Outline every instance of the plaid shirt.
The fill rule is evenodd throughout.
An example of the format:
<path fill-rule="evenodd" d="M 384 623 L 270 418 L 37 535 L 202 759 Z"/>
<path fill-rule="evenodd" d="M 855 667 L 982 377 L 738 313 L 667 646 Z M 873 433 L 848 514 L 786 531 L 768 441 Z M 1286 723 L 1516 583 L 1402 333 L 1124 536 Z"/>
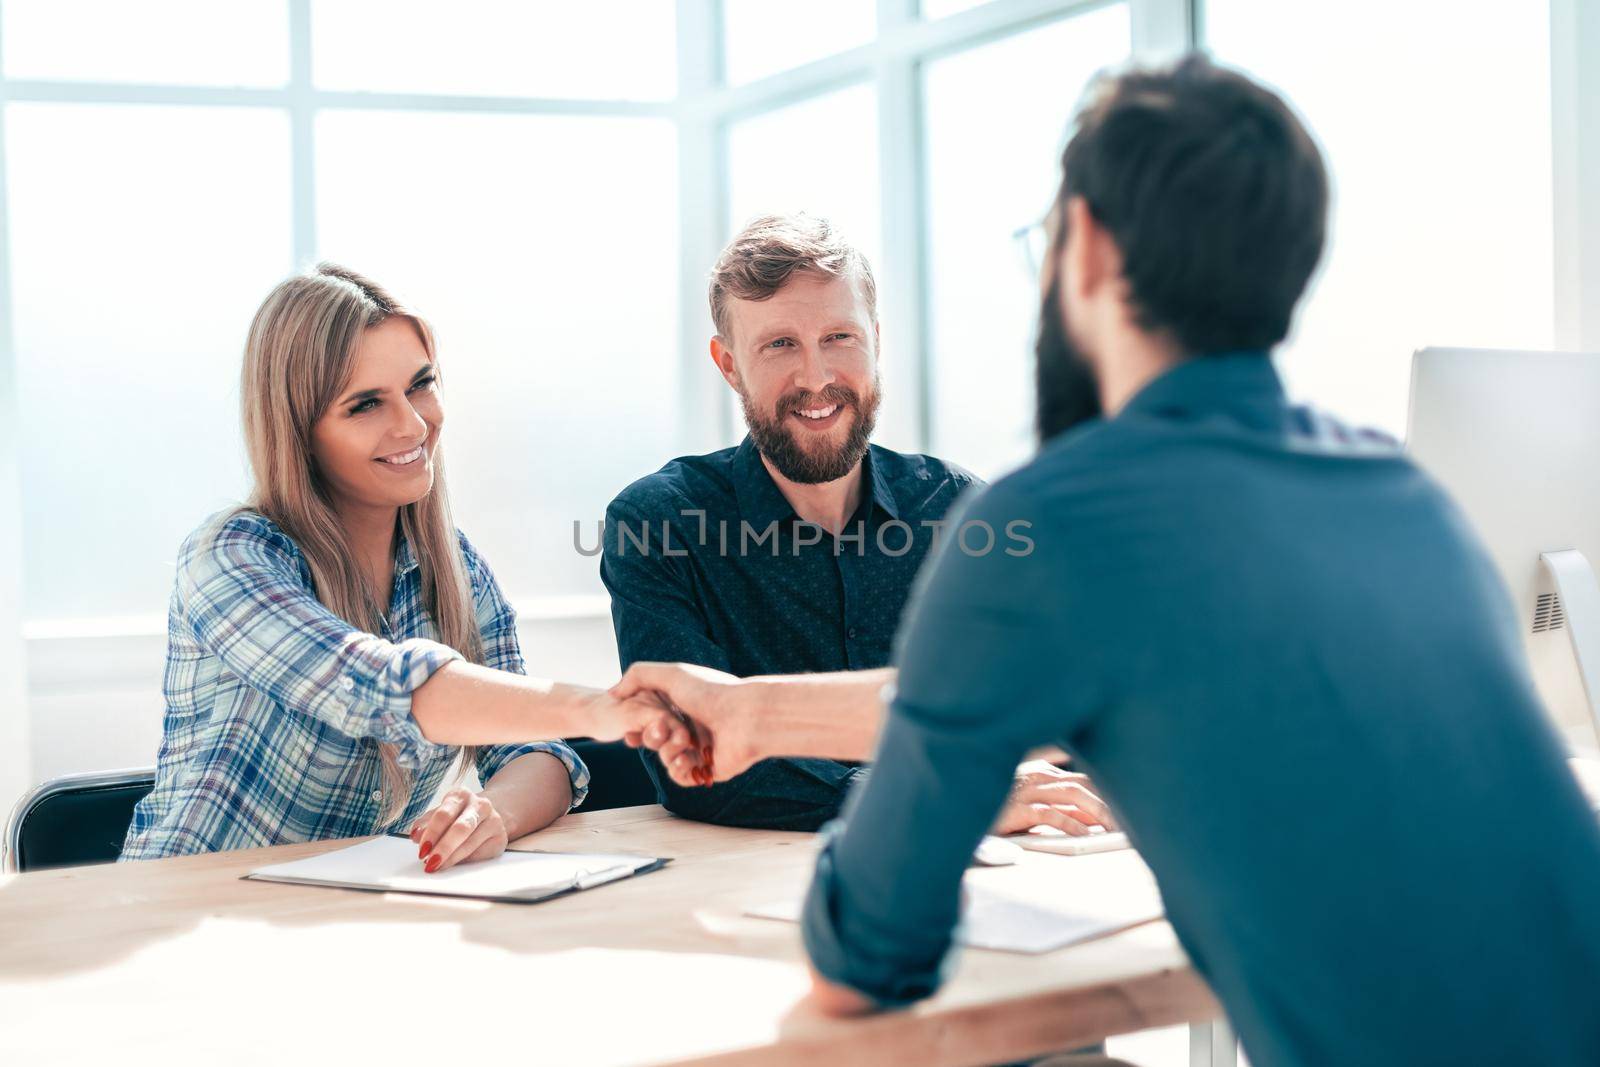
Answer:
<path fill-rule="evenodd" d="M 309 568 L 296 545 L 277 525 L 254 511 L 243 511 L 202 526 L 181 545 L 170 609 L 165 681 L 166 711 L 154 789 L 135 809 L 121 858 L 128 860 L 374 834 L 411 823 L 426 810 L 457 761 L 458 749 L 426 740 L 411 715 L 412 692 L 459 653 L 433 640 L 434 622 L 423 608 L 418 565 L 405 538 L 399 539 L 390 609 L 382 637 L 365 632 L 332 613 L 315 597 Z M 512 612 L 488 566 L 459 531 L 488 667 L 525 674 Z M 546 752 L 561 760 L 570 775 L 574 808 L 586 795 L 590 774 L 572 749 L 559 741 L 482 747 L 476 765 L 485 783 L 510 761 L 530 752 Z M 379 742 L 395 744 L 401 764 L 416 776 L 409 803 L 396 823 L 384 823 Z"/>

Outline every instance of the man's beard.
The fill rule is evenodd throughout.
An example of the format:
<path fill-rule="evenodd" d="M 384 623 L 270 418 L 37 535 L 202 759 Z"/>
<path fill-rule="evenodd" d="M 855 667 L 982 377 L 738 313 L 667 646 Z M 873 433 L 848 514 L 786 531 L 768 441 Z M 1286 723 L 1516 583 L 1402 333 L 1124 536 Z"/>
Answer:
<path fill-rule="evenodd" d="M 778 400 L 771 417 L 758 412 L 742 386 L 738 392 L 745 420 L 758 451 L 787 479 L 798 484 L 816 484 L 834 481 L 847 475 L 865 455 L 881 398 L 880 384 L 876 376 L 865 405 L 854 390 L 837 383 L 829 385 L 819 392 L 797 391 L 786 394 Z M 796 437 L 802 430 L 787 427 L 788 416 L 800 408 L 826 407 L 831 404 L 841 405 L 840 419 L 854 413 L 849 434 L 839 446 L 804 448 Z"/>
<path fill-rule="evenodd" d="M 1091 367 L 1072 341 L 1063 316 L 1057 286 L 1052 286 L 1043 299 L 1036 344 L 1035 384 L 1036 388 L 1035 426 L 1041 445 L 1077 425 L 1102 415 L 1098 386 Z"/>

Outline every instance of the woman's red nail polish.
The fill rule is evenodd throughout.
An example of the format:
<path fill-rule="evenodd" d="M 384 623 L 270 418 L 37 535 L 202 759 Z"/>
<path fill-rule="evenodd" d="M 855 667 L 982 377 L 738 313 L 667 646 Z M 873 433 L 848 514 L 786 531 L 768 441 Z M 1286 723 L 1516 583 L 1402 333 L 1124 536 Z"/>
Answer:
<path fill-rule="evenodd" d="M 425 859 L 432 850 L 432 842 L 428 842 L 424 841 L 420 847 L 418 855 L 419 859 Z"/>
<path fill-rule="evenodd" d="M 424 867 L 425 873 L 434 873 L 443 862 L 442 857 L 435 855 L 428 859 Z"/>

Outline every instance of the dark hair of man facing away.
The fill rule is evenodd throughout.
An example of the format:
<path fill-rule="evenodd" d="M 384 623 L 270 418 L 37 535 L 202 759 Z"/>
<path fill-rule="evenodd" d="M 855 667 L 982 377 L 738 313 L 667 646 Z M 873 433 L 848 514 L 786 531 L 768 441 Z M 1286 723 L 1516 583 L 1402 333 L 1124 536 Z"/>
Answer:
<path fill-rule="evenodd" d="M 1066 201 L 1080 195 L 1123 253 L 1124 274 L 1139 327 L 1168 339 L 1184 355 L 1269 350 L 1288 334 L 1292 313 L 1324 249 L 1329 183 L 1320 152 L 1302 124 L 1277 96 L 1244 77 L 1195 55 L 1166 70 L 1133 71 L 1100 81 L 1089 93 L 1062 159 L 1063 179 L 1052 214 L 1062 222 Z M 1037 373 L 1038 430 L 1043 440 L 1100 413 L 1096 384 L 1065 336 L 1055 286 L 1051 284 L 1041 316 Z M 1066 237 L 1064 224 L 1058 227 L 1050 258 L 1058 258 Z"/>

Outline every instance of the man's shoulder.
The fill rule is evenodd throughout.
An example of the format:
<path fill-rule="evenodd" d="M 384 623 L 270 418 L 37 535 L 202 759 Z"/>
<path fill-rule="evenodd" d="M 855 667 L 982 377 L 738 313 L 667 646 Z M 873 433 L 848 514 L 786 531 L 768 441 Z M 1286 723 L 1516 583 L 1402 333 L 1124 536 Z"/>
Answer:
<path fill-rule="evenodd" d="M 656 471 L 634 481 L 614 497 L 608 510 L 641 519 L 679 519 L 684 510 L 715 508 L 732 501 L 734 490 L 730 469 L 737 446 L 699 455 L 687 455 L 672 459 Z"/>
<path fill-rule="evenodd" d="M 971 486 L 985 484 L 979 477 L 964 467 L 931 455 L 916 453 L 902 453 L 874 444 L 870 446 L 871 461 L 876 471 L 881 474 L 901 507 L 923 515 L 933 512 L 942 513 L 948 509 L 959 495 Z"/>
<path fill-rule="evenodd" d="M 991 489 L 1013 501 L 1031 503 L 1062 518 L 1081 508 L 1100 518 L 1120 510 L 1107 504 L 1126 497 L 1159 498 L 1165 507 L 1179 507 L 1188 499 L 1217 504 L 1219 483 L 1237 487 L 1255 477 L 1255 472 L 1271 470 L 1273 483 L 1283 482 L 1287 464 L 1303 464 L 1297 478 L 1316 479 L 1333 465 L 1359 463 L 1377 477 L 1420 476 L 1393 439 L 1379 432 L 1349 427 L 1311 409 L 1290 408 L 1280 432 L 1247 431 L 1225 424 L 1194 425 L 1137 417 L 1091 420 L 1045 443 L 1032 460 L 998 480 Z"/>
<path fill-rule="evenodd" d="M 1139 487 L 1149 479 L 1141 471 L 1171 469 L 1175 458 L 1172 452 L 1174 443 L 1144 432 L 1144 428 L 1123 420 L 1094 419 L 1045 442 L 1029 461 L 1003 475 L 984 489 L 983 499 L 992 505 L 1000 501 L 1061 519 L 1079 506 L 1097 510 L 1122 490 Z"/>

